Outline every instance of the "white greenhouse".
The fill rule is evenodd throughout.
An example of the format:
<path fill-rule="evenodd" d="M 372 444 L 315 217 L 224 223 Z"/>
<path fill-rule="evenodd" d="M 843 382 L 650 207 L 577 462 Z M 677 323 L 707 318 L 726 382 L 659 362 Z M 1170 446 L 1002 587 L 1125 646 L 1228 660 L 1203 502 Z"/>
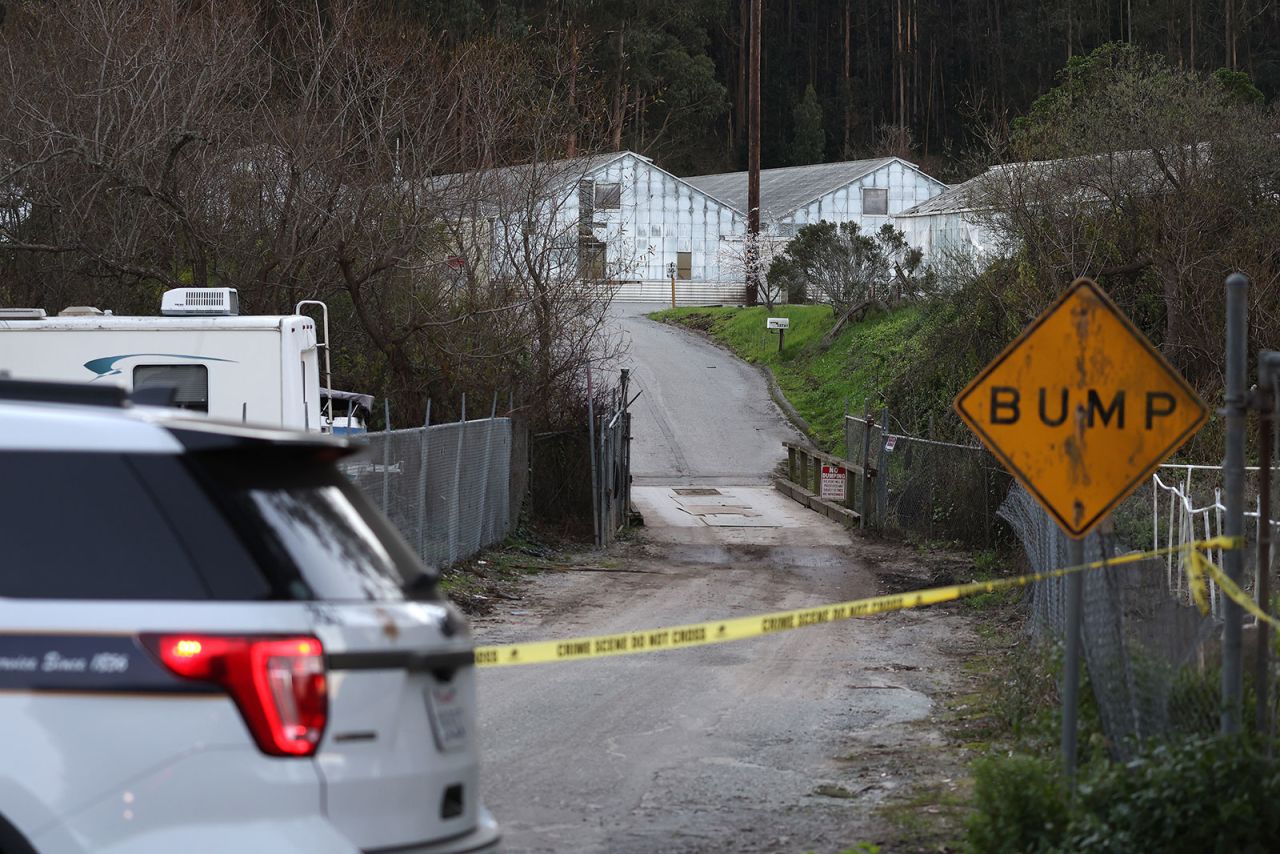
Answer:
<path fill-rule="evenodd" d="M 982 182 L 988 178 L 990 171 L 958 185 L 924 202 L 895 215 L 892 220 L 910 244 L 921 249 L 927 262 L 934 264 L 944 263 L 950 258 L 964 258 L 980 261 L 998 253 L 1001 248 L 997 236 L 988 225 L 978 197 L 982 189 Z"/>
<path fill-rule="evenodd" d="M 801 226 L 822 221 L 837 223 L 856 222 L 864 232 L 877 230 L 896 214 L 942 193 L 948 187 L 897 156 L 874 159 L 767 169 L 760 172 L 761 226 L 786 238 L 793 236 Z M 744 172 L 688 177 L 689 183 L 744 214 L 747 209 L 748 172 Z"/>
<path fill-rule="evenodd" d="M 478 211 L 469 215 L 472 222 L 483 219 L 492 230 L 490 237 L 470 240 L 473 246 L 486 246 L 484 266 L 497 277 L 519 267 L 562 280 L 576 278 L 608 288 L 616 300 L 670 301 L 674 273 L 678 301 L 685 305 L 742 301 L 744 293 L 742 277 L 722 268 L 718 250 L 723 236 L 745 233 L 745 216 L 654 164 L 649 158 L 627 151 L 443 177 L 432 189 L 474 201 L 457 205 L 458 209 Z"/>
<path fill-rule="evenodd" d="M 677 301 L 688 305 L 742 302 L 745 295 L 743 263 L 747 202 L 747 172 L 680 178 L 662 169 L 650 159 L 629 150 L 441 179 L 440 189 L 453 179 L 469 198 L 486 198 L 484 218 L 492 229 L 490 236 L 470 242 L 488 245 L 486 265 L 495 275 L 511 264 L 532 264 L 536 255 L 548 260 L 542 265 L 561 278 L 578 277 L 608 287 L 616 300 L 666 302 L 671 299 L 673 274 Z M 822 222 L 855 222 L 870 232 L 891 221 L 894 215 L 942 193 L 947 187 L 898 157 L 761 170 L 762 229 L 766 239 L 781 243 L 793 236 L 803 224 Z"/>

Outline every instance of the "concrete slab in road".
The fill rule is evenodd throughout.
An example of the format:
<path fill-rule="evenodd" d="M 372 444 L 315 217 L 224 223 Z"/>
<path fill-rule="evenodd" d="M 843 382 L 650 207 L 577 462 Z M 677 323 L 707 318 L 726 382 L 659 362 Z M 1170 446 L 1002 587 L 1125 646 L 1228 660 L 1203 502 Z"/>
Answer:
<path fill-rule="evenodd" d="M 714 488 L 718 495 L 680 495 L 678 487 L 632 486 L 632 503 L 645 519 L 645 538 L 653 542 L 758 545 L 791 545 L 828 546 L 849 545 L 849 530 L 787 498 L 770 487 L 735 486 Z"/>

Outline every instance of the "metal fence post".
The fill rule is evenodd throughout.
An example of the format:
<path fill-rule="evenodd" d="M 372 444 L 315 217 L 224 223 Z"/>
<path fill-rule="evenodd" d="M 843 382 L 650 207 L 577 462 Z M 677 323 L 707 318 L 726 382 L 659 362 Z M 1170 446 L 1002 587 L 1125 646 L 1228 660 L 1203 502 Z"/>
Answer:
<path fill-rule="evenodd" d="M 1078 572 L 1065 578 L 1066 594 L 1066 636 L 1063 677 L 1063 708 L 1061 741 L 1064 767 L 1070 790 L 1074 792 L 1076 772 L 1080 670 L 1082 618 L 1083 576 Z M 1067 562 L 1069 566 L 1077 566 L 1084 563 L 1084 540 L 1068 539 Z"/>
<path fill-rule="evenodd" d="M 1271 614 L 1270 589 L 1271 515 L 1271 471 L 1272 429 L 1271 406 L 1261 409 L 1259 421 L 1259 518 L 1256 565 L 1256 588 L 1259 607 Z M 1258 620 L 1255 686 L 1257 696 L 1256 711 L 1256 732 L 1267 737 L 1270 733 L 1270 682 L 1269 627 L 1265 620 Z"/>
<path fill-rule="evenodd" d="M 618 482 L 615 487 L 621 492 L 621 502 L 618 506 L 622 525 L 628 525 L 631 521 L 631 418 L 630 405 L 627 401 L 631 383 L 631 367 L 623 367 L 618 376 L 618 426 L 618 436 L 617 459 L 614 463 L 617 467 Z"/>
<path fill-rule="evenodd" d="M 384 514 L 390 515 L 389 500 L 389 453 L 391 424 L 388 399 L 384 397 L 384 432 L 383 473 L 382 510 Z"/>
<path fill-rule="evenodd" d="M 1234 273 L 1226 279 L 1226 352 L 1224 496 L 1225 507 L 1224 532 L 1227 537 L 1243 537 L 1243 498 L 1244 476 L 1247 355 L 1247 313 L 1248 281 L 1242 274 Z M 1242 608 L 1225 596 L 1224 604 L 1221 731 L 1227 734 L 1239 732 L 1241 723 L 1241 700 L 1243 691 L 1242 656 Z M 1232 581 L 1241 584 L 1243 569 L 1243 553 L 1241 548 L 1226 549 L 1223 559 L 1225 572 Z"/>
<path fill-rule="evenodd" d="M 624 422 L 623 437 L 624 447 L 622 461 L 623 490 L 625 495 L 624 512 L 624 518 L 628 527 L 631 520 L 632 503 L 631 490 L 631 456 L 630 452 L 631 432 L 631 416 L 628 408 L 624 412 L 623 418 Z"/>
<path fill-rule="evenodd" d="M 602 510 L 602 530 L 605 546 L 610 542 L 616 529 L 614 516 L 615 502 L 615 474 L 614 470 L 615 458 L 615 431 L 616 423 L 612 418 L 602 430 L 601 440 L 602 452 L 602 495 L 603 499 Z"/>
<path fill-rule="evenodd" d="M 888 458 L 886 448 L 890 419 L 887 405 L 882 408 L 882 426 L 879 441 L 878 461 L 876 474 L 877 482 L 877 519 L 881 528 L 886 528 L 888 524 Z"/>
<path fill-rule="evenodd" d="M 870 470 L 870 436 L 872 424 L 869 399 L 864 400 L 863 417 L 862 469 L 861 502 L 859 524 L 859 529 L 865 529 L 871 510 L 871 494 L 872 482 Z"/>
<path fill-rule="evenodd" d="M 419 493 L 421 501 L 417 528 L 418 538 L 417 544 L 419 557 L 425 560 L 425 534 L 429 496 L 427 486 L 428 468 L 429 431 L 431 415 L 431 398 L 427 400 L 423 428 L 420 434 L 420 444 Z"/>
<path fill-rule="evenodd" d="M 934 531 L 933 527 L 936 514 L 935 476 L 927 476 L 928 497 L 927 512 L 927 521 L 928 539 L 932 540 L 934 536 Z M 926 459 L 932 464 L 924 467 L 927 472 L 937 472 L 937 463 L 932 450 L 934 446 L 928 445 L 922 445 L 920 449 L 927 455 Z M 931 441 L 935 440 L 933 414 L 929 417 L 927 437 Z"/>
<path fill-rule="evenodd" d="M 466 395 L 464 391 L 461 398 L 461 419 L 457 425 L 458 435 L 453 486 L 453 499 L 450 515 L 449 538 L 449 555 L 446 564 L 453 564 L 458 558 L 458 539 L 461 516 L 462 488 L 462 461 L 465 447 L 464 442 L 467 428 L 466 413 Z"/>
<path fill-rule="evenodd" d="M 490 414 L 485 431 L 485 449 L 480 482 L 480 498 L 478 511 L 481 518 L 480 543 L 488 542 L 488 528 L 491 517 L 488 505 L 488 490 L 492 457 L 492 438 L 494 422 L 496 418 L 497 392 L 495 391 L 493 397 Z"/>
<path fill-rule="evenodd" d="M 591 485 L 591 494 L 594 541 L 597 546 L 601 545 L 601 530 L 599 510 L 599 502 L 597 468 L 597 454 L 595 444 L 595 425 L 593 395 L 592 373 L 588 365 L 587 376 L 588 404 L 588 431 Z"/>

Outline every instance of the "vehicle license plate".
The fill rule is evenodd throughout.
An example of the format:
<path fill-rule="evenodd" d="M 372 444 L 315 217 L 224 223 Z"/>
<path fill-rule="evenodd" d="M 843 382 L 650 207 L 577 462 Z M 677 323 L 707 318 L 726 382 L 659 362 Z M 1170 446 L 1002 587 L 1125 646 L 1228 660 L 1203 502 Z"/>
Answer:
<path fill-rule="evenodd" d="M 435 685 L 426 690 L 425 697 L 434 735 L 438 747 L 443 753 L 462 749 L 466 745 L 468 736 L 467 711 L 459 691 L 453 685 Z"/>

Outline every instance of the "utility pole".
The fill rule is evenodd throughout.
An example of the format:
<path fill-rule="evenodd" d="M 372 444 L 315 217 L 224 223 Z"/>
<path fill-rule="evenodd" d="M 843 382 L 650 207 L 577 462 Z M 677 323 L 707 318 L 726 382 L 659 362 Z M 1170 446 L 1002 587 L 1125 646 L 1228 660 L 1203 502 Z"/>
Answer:
<path fill-rule="evenodd" d="M 760 84 L 762 0 L 751 0 L 749 67 L 748 197 L 746 302 L 749 306 L 758 304 L 759 281 L 760 187 L 759 183 L 760 161 Z"/>

